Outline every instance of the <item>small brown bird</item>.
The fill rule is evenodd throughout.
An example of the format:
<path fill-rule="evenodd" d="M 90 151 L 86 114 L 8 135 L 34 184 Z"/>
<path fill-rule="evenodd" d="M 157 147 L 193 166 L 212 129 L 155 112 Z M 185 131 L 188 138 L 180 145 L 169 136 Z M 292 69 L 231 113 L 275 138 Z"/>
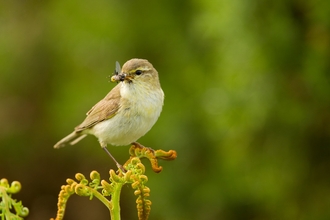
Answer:
<path fill-rule="evenodd" d="M 75 128 L 73 132 L 55 144 L 54 148 L 58 148 L 63 147 L 67 144 L 74 145 L 89 134 L 96 136 L 101 146 L 113 159 L 116 163 L 118 167 L 122 168 L 106 148 L 108 144 L 116 146 L 128 145 L 135 142 L 142 136 L 146 134 L 156 122 L 161 113 L 164 100 L 164 95 L 159 80 L 158 73 L 151 63 L 144 59 L 131 59 L 124 64 L 121 71 L 119 63 L 116 66 L 116 73 L 110 80 L 119 82 L 106 96 L 88 111 L 86 119 L 79 125 Z"/>

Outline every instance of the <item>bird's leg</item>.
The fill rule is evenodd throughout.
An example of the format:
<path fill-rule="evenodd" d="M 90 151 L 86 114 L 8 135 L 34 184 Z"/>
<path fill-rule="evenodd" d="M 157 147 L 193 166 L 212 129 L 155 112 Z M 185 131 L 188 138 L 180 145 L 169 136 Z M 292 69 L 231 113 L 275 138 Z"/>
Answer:
<path fill-rule="evenodd" d="M 102 147 L 105 151 L 112 159 L 116 164 L 116 165 L 118 168 L 119 169 L 124 173 L 126 173 L 126 171 L 122 165 L 117 162 L 117 161 L 108 150 L 106 147 Z"/>

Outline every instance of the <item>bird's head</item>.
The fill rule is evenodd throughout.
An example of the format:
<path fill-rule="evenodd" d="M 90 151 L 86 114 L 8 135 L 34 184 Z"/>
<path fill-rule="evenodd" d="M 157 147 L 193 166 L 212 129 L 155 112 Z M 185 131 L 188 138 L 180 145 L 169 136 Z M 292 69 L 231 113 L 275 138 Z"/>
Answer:
<path fill-rule="evenodd" d="M 120 66 L 117 62 L 116 73 L 111 77 L 111 81 L 115 82 L 134 83 L 132 84 L 143 83 L 147 83 L 151 85 L 159 85 L 159 80 L 157 71 L 149 61 L 144 59 L 138 59 L 134 58 L 126 62 L 120 70 Z"/>

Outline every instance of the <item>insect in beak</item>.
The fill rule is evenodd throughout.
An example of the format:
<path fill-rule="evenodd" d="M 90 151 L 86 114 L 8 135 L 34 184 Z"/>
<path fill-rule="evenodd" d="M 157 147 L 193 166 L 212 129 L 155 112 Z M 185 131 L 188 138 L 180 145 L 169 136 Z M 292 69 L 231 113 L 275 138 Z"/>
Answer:
<path fill-rule="evenodd" d="M 121 71 L 121 67 L 118 61 L 116 61 L 116 64 L 115 75 L 118 75 Z"/>
<path fill-rule="evenodd" d="M 111 81 L 114 82 L 122 81 L 124 80 L 126 76 L 122 76 L 125 74 L 120 74 L 122 75 L 118 74 L 121 72 L 121 67 L 118 61 L 116 61 L 116 66 L 115 71 L 112 77 L 111 76 Z"/>

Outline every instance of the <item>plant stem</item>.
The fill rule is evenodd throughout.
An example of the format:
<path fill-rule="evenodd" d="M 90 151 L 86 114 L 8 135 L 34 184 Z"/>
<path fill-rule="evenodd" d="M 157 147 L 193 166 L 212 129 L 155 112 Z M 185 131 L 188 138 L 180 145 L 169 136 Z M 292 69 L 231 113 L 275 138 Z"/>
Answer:
<path fill-rule="evenodd" d="M 110 201 L 104 197 L 101 193 L 94 189 L 90 189 L 93 193 L 94 196 L 101 201 L 104 205 L 108 207 L 110 211 L 109 205 Z"/>
<path fill-rule="evenodd" d="M 109 204 L 109 205 L 111 220 L 119 220 L 121 219 L 120 212 L 120 195 L 123 184 L 124 183 L 120 183 L 116 182 L 118 183 L 114 184 L 114 188 L 111 200 Z"/>

